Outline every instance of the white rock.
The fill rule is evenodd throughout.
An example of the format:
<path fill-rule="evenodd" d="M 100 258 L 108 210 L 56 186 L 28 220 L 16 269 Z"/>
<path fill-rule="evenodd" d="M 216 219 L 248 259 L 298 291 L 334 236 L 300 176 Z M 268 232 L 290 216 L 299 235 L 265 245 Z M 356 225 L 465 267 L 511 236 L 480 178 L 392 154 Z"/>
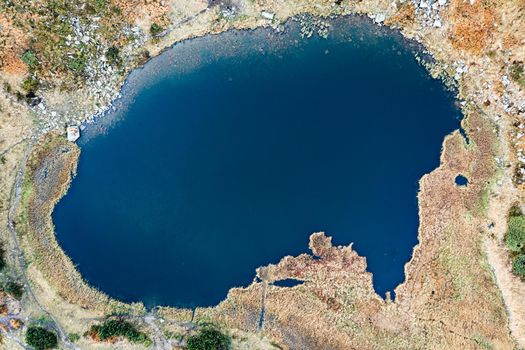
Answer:
<path fill-rule="evenodd" d="M 434 27 L 441 28 L 442 26 L 442 24 L 440 20 L 435 20 L 433 24 Z"/>
<path fill-rule="evenodd" d="M 80 136 L 80 131 L 78 127 L 76 126 L 70 126 L 66 128 L 67 133 L 67 137 L 68 141 L 73 142 L 75 142 Z"/>
<path fill-rule="evenodd" d="M 447 2 L 447 0 L 438 0 L 438 4 L 442 6 L 446 4 Z"/>
<path fill-rule="evenodd" d="M 273 20 L 275 16 L 275 14 L 267 11 L 262 11 L 261 14 L 264 18 L 269 20 Z"/>
<path fill-rule="evenodd" d="M 380 23 L 384 22 L 384 21 L 386 18 L 387 17 L 383 14 L 377 14 L 375 17 L 375 21 L 376 23 Z"/>

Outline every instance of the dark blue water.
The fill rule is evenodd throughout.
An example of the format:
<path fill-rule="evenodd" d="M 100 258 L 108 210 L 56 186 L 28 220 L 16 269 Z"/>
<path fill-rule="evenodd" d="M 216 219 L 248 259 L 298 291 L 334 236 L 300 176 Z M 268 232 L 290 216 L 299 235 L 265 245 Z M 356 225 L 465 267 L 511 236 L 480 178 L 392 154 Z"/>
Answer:
<path fill-rule="evenodd" d="M 455 181 L 456 185 L 461 186 L 467 186 L 468 184 L 468 180 L 465 176 L 461 175 L 457 175 L 459 176 L 456 176 Z"/>
<path fill-rule="evenodd" d="M 418 215 L 417 204 L 418 179 L 438 166 L 443 137 L 459 126 L 452 96 L 415 61 L 413 50 L 397 35 L 379 30 L 362 20 L 340 20 L 329 39 L 300 40 L 295 27 L 280 35 L 262 31 L 234 33 L 190 41 L 177 46 L 133 75 L 124 93 L 120 118 L 107 132 L 83 141 L 77 177 L 53 214 L 59 241 L 88 282 L 110 295 L 128 301 L 142 301 L 149 305 L 214 305 L 226 296 L 229 287 L 249 285 L 258 266 L 277 262 L 282 256 L 307 252 L 308 236 L 319 230 L 333 236 L 335 244 L 353 244 L 359 254 L 366 256 L 376 290 L 383 295 L 404 280 L 403 268 L 417 242 Z M 84 134 L 95 133 L 101 126 L 94 126 Z"/>

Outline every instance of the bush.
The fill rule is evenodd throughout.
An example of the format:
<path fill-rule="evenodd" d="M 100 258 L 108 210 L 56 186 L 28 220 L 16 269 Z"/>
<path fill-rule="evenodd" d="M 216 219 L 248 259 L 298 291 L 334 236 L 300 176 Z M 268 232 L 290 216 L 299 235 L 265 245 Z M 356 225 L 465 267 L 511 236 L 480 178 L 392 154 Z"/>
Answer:
<path fill-rule="evenodd" d="M 103 324 L 99 325 L 92 325 L 90 332 L 97 334 L 100 340 L 105 341 L 113 337 L 124 337 L 130 341 L 134 343 L 149 343 L 150 341 L 149 337 L 144 333 L 137 330 L 135 326 L 131 323 L 123 320 L 106 320 Z"/>
<path fill-rule="evenodd" d="M 108 5 L 106 0 L 91 0 L 87 2 L 86 7 L 87 12 L 92 15 L 95 14 L 101 14 L 105 12 L 107 8 Z"/>
<path fill-rule="evenodd" d="M 196 335 L 190 336 L 187 341 L 187 350 L 224 350 L 229 349 L 231 341 L 229 337 L 221 332 L 217 329 L 213 328 L 204 328 Z"/>
<path fill-rule="evenodd" d="M 58 344 L 58 340 L 56 334 L 53 332 L 41 327 L 30 326 L 27 331 L 26 336 L 26 343 L 37 350 L 41 350 L 50 349 L 56 348 Z"/>
<path fill-rule="evenodd" d="M 512 80 L 513 80 L 519 84 L 525 86 L 525 71 L 523 62 L 513 62 L 509 67 L 509 74 Z"/>
<path fill-rule="evenodd" d="M 77 74 L 79 74 L 83 73 L 85 69 L 87 64 L 87 59 L 83 56 L 78 56 L 70 60 L 69 64 L 69 68 L 74 72 Z"/>
<path fill-rule="evenodd" d="M 120 63 L 119 49 L 118 48 L 113 46 L 113 47 L 108 48 L 105 55 L 107 59 L 110 64 L 116 65 Z"/>
<path fill-rule="evenodd" d="M 517 256 L 514 259 L 512 267 L 512 272 L 516 275 L 522 278 L 525 278 L 525 254 L 521 254 Z"/>
<path fill-rule="evenodd" d="M 80 340 L 80 335 L 76 333 L 69 333 L 68 335 L 68 339 L 72 342 L 78 342 L 76 341 Z"/>
<path fill-rule="evenodd" d="M 29 50 L 28 49 L 21 57 L 22 61 L 32 70 L 34 70 L 38 65 L 38 60 L 35 53 L 33 51 Z"/>
<path fill-rule="evenodd" d="M 156 23 L 152 23 L 150 27 L 150 33 L 152 36 L 156 36 L 163 32 L 164 28 L 158 24 Z"/>
<path fill-rule="evenodd" d="M 23 289 L 22 285 L 16 282 L 10 281 L 4 285 L 4 291 L 10 295 L 14 298 L 18 300 L 22 298 L 23 293 Z"/>
<path fill-rule="evenodd" d="M 5 250 L 3 244 L 4 243 L 0 243 L 0 271 L 2 270 L 6 267 Z M 0 161 L 3 165 L 5 162 L 3 156 L 0 160 Z"/>
<path fill-rule="evenodd" d="M 38 89 L 39 85 L 39 81 L 36 79 L 32 77 L 28 77 L 23 81 L 22 86 L 23 90 L 24 90 L 29 93 L 29 92 L 33 92 L 33 93 Z"/>
<path fill-rule="evenodd" d="M 511 216 L 508 221 L 508 230 L 506 236 L 506 244 L 511 251 L 516 252 L 520 252 L 525 246 L 525 216 L 520 215 L 518 216 Z"/>

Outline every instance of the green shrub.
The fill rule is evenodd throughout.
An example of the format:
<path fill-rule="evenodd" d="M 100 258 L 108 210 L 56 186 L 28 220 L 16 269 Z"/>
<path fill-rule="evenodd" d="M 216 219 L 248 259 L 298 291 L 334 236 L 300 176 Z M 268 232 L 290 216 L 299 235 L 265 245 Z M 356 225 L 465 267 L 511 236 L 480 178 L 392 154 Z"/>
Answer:
<path fill-rule="evenodd" d="M 131 342 L 136 343 L 142 343 L 146 344 L 150 342 L 149 337 L 144 333 L 137 330 L 135 326 L 131 323 L 123 320 L 106 320 L 103 324 L 99 325 L 93 325 L 90 331 L 98 335 L 101 341 L 105 341 L 113 337 L 124 337 Z"/>
<path fill-rule="evenodd" d="M 37 79 L 30 76 L 31 77 L 28 77 L 23 81 L 22 86 L 23 90 L 24 90 L 29 93 L 30 92 L 35 92 L 39 87 L 39 82 Z"/>
<path fill-rule="evenodd" d="M 520 252 L 525 246 L 525 216 L 521 215 L 517 216 L 513 216 L 509 217 L 508 224 L 508 230 L 506 236 L 506 244 L 511 251 L 516 252 Z"/>
<path fill-rule="evenodd" d="M 152 23 L 150 27 L 150 33 L 152 36 L 156 36 L 163 32 L 164 28 L 158 24 L 156 23 Z"/>
<path fill-rule="evenodd" d="M 512 268 L 512 272 L 516 275 L 522 277 L 520 278 L 525 278 L 525 254 L 520 254 L 514 258 Z"/>
<path fill-rule="evenodd" d="M 513 80 L 519 84 L 525 86 L 525 71 L 523 62 L 513 62 L 509 67 L 509 74 L 512 80 Z"/>
<path fill-rule="evenodd" d="M 27 329 L 26 338 L 26 343 L 37 350 L 41 350 L 50 349 L 56 348 L 58 344 L 58 340 L 56 334 L 53 332 L 41 327 L 31 326 Z"/>
<path fill-rule="evenodd" d="M 198 334 L 191 336 L 187 340 L 187 350 L 225 350 L 230 348 L 231 341 L 229 337 L 221 332 L 215 328 L 203 328 Z"/>
<path fill-rule="evenodd" d="M 3 243 L 0 243 L 0 271 L 4 269 L 6 266 L 5 250 L 4 247 Z M 0 161 L 3 164 L 5 164 L 4 158 L 3 155 Z"/>
<path fill-rule="evenodd" d="M 88 13 L 91 14 L 101 14 L 105 12 L 107 8 L 107 4 L 108 5 L 106 0 L 88 0 L 86 8 Z"/>
<path fill-rule="evenodd" d="M 87 59 L 83 56 L 79 56 L 72 58 L 69 63 L 69 68 L 74 72 L 78 74 L 79 74 L 83 73 L 85 69 L 87 64 Z"/>
<path fill-rule="evenodd" d="M 23 289 L 22 285 L 17 282 L 9 281 L 4 285 L 4 291 L 14 298 L 18 300 L 22 298 L 23 293 Z"/>
<path fill-rule="evenodd" d="M 32 70 L 33 70 L 38 66 L 38 62 L 39 63 L 35 53 L 33 51 L 29 50 L 27 50 L 21 57 L 22 61 Z"/>
<path fill-rule="evenodd" d="M 108 48 L 105 55 L 109 63 L 114 65 L 118 65 L 120 62 L 119 50 L 118 48 L 113 46 L 113 47 Z"/>
<path fill-rule="evenodd" d="M 69 333 L 68 335 L 68 339 L 72 342 L 78 342 L 76 341 L 80 340 L 80 335 L 76 333 Z"/>

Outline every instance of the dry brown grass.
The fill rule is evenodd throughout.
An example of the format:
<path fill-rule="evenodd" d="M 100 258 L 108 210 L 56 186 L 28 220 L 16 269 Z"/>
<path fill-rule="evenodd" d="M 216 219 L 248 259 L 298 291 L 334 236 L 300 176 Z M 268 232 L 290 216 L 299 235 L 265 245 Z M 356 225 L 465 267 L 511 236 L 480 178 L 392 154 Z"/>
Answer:
<path fill-rule="evenodd" d="M 319 348 L 342 349 L 478 349 L 480 344 L 498 349 L 512 349 L 515 344 L 508 331 L 508 322 L 504 305 L 483 251 L 482 240 L 485 234 L 485 210 L 484 203 L 488 184 L 496 172 L 493 162 L 495 139 L 491 122 L 473 110 L 463 123 L 472 143 L 468 148 L 458 132 L 446 138 L 439 168 L 421 180 L 420 205 L 420 243 L 406 269 L 407 281 L 396 289 L 396 302 L 384 301 L 377 296 L 372 287 L 371 276 L 366 270 L 366 261 L 349 247 L 333 247 L 330 240 L 321 234 L 313 234 L 309 245 L 315 258 L 307 254 L 282 259 L 278 264 L 258 269 L 258 276 L 268 282 L 289 278 L 305 281 L 302 285 L 292 288 L 266 287 L 264 332 L 286 349 L 315 349 Z M 254 283 L 248 288 L 231 290 L 226 300 L 215 309 L 197 309 L 196 317 L 211 318 L 228 326 L 256 332 L 264 287 L 264 283 Z M 459 172 L 469 177 L 469 186 L 463 189 L 455 185 L 454 178 Z"/>
<path fill-rule="evenodd" d="M 416 16 L 416 9 L 412 2 L 404 2 L 400 7 L 398 11 L 391 17 L 386 20 L 384 24 L 391 26 L 396 26 L 407 27 L 411 25 L 415 22 Z"/>
<path fill-rule="evenodd" d="M 108 313 L 120 312 L 141 313 L 145 310 L 141 304 L 129 305 L 116 301 L 85 283 L 70 259 L 62 250 L 56 240 L 51 219 L 51 213 L 55 204 L 66 192 L 72 177 L 75 173 L 79 152 L 78 147 L 56 134 L 47 134 L 35 149 L 28 161 L 22 191 L 21 206 L 17 220 L 16 229 L 33 264 L 53 287 L 59 296 L 67 302 L 88 309 Z"/>
<path fill-rule="evenodd" d="M 138 21 L 146 21 L 150 23 L 156 23 L 164 26 L 169 24 L 168 15 L 171 10 L 170 1 L 154 0 L 148 0 L 144 1 L 138 0 L 112 0 L 115 5 L 122 10 L 123 15 L 129 22 L 134 24 Z"/>
<path fill-rule="evenodd" d="M 455 49 L 468 52 L 474 54 L 480 54 L 487 46 L 495 30 L 495 26 L 497 19 L 495 7 L 497 2 L 490 0 L 477 0 L 472 5 L 470 1 L 460 0 L 453 0 L 448 7 L 447 19 L 451 24 L 449 32 L 449 39 Z"/>
<path fill-rule="evenodd" d="M 20 58 L 27 46 L 28 42 L 27 34 L 14 26 L 13 27 L 12 21 L 7 18 L 4 14 L 0 13 L 0 71 L 11 74 L 23 75 L 27 73 L 27 66 Z"/>

